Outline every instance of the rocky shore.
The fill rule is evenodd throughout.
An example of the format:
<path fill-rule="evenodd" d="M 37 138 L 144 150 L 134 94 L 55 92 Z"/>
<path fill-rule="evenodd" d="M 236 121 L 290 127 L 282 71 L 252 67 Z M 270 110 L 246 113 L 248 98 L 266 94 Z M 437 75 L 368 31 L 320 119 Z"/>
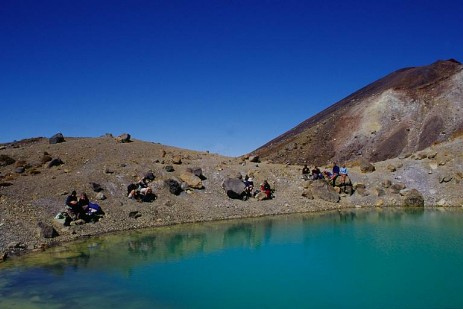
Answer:
<path fill-rule="evenodd" d="M 67 138 L 56 142 L 46 138 L 37 138 L 0 145 L 0 260 L 84 237 L 114 232 L 158 226 L 195 222 L 307 212 L 312 212 L 359 207 L 435 207 L 463 207 L 463 197 L 461 193 L 463 173 L 462 138 L 458 137 L 432 146 L 419 152 L 372 164 L 361 160 L 347 163 L 354 190 L 352 195 L 340 192 L 321 181 L 305 181 L 301 175 L 302 166 L 289 164 L 275 164 L 249 157 L 231 158 L 205 152 L 190 151 L 173 147 L 131 139 L 129 135 L 113 138 L 110 134 L 99 138 Z M 64 210 L 65 199 L 72 190 L 87 193 L 91 201 L 98 203 L 106 214 L 99 222 L 65 226 L 54 217 Z M 260 201 L 251 197 L 246 201 L 228 198 L 222 187 L 223 180 L 233 177 L 252 176 L 256 185 L 267 179 L 274 191 L 274 199 Z M 151 202 L 140 202 L 127 198 L 127 186 L 150 171 L 155 177 L 149 184 L 158 198 Z M 182 193 L 172 194 L 167 183 L 171 179 L 181 185 Z M 199 169 L 203 176 L 199 183 L 192 172 Z M 322 169 L 332 168 L 324 165 Z"/>

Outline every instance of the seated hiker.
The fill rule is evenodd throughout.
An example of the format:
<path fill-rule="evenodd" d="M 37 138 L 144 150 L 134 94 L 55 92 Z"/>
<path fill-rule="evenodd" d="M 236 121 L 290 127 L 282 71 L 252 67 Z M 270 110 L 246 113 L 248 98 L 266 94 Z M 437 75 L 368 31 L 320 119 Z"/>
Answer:
<path fill-rule="evenodd" d="M 83 212 L 87 212 L 86 211 L 88 207 L 90 202 L 86 193 L 84 192 L 82 192 L 78 200 L 79 207 L 82 208 Z"/>
<path fill-rule="evenodd" d="M 323 172 L 323 176 L 327 181 L 328 179 L 328 181 L 332 179 L 332 173 L 326 170 L 324 170 Z"/>
<path fill-rule="evenodd" d="M 341 180 L 343 184 L 346 182 L 346 177 L 348 173 L 348 171 L 344 163 L 340 169 L 340 174 Z"/>
<path fill-rule="evenodd" d="M 244 179 L 245 189 L 245 193 L 248 197 L 251 196 L 252 196 L 252 192 L 254 188 L 254 186 L 253 179 L 249 177 L 246 175 Z"/>
<path fill-rule="evenodd" d="M 71 218 L 71 219 L 75 220 L 83 218 L 85 214 L 78 200 L 76 191 L 74 190 L 67 198 L 66 200 L 66 204 L 68 213 Z"/>
<path fill-rule="evenodd" d="M 320 170 L 316 165 L 313 170 L 312 168 L 312 179 L 315 180 L 319 179 L 323 179 L 323 176 Z"/>
<path fill-rule="evenodd" d="M 139 201 L 147 201 L 155 196 L 152 191 L 151 187 L 149 187 L 146 181 L 146 177 L 142 177 L 136 184 L 130 184 L 128 187 L 128 197 L 131 198 L 135 199 Z"/>
<path fill-rule="evenodd" d="M 271 189 L 269 183 L 268 184 L 267 180 L 263 180 L 265 181 L 261 184 L 261 191 L 265 193 L 267 198 L 270 199 L 271 197 Z"/>
<path fill-rule="evenodd" d="M 340 173 L 340 169 L 336 162 L 335 161 L 333 166 L 331 179 L 335 179 L 339 174 Z"/>
<path fill-rule="evenodd" d="M 302 177 L 304 180 L 308 180 L 309 179 L 309 175 L 310 171 L 307 165 L 308 164 L 305 164 L 302 169 Z"/>
<path fill-rule="evenodd" d="M 138 191 L 137 193 L 138 186 L 136 184 L 132 183 L 130 184 L 129 184 L 127 188 L 128 196 L 131 199 L 137 199 L 138 197 Z"/>
<path fill-rule="evenodd" d="M 148 196 L 152 194 L 152 190 L 150 186 L 149 187 L 146 181 L 148 180 L 144 177 L 143 178 L 142 177 L 138 183 L 138 191 L 142 197 L 143 198 Z"/>

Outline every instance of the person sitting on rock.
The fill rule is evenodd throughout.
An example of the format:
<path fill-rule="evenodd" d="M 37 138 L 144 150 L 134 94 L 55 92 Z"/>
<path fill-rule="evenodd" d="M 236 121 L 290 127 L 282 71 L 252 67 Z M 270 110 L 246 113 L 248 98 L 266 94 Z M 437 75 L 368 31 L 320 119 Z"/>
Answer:
<path fill-rule="evenodd" d="M 305 164 L 302 169 L 302 177 L 304 180 L 308 180 L 309 179 L 309 175 L 310 171 L 307 165 L 308 164 Z"/>
<path fill-rule="evenodd" d="M 80 219 L 84 216 L 84 212 L 78 200 L 76 191 L 75 190 L 67 197 L 66 202 L 66 204 L 68 213 L 71 218 L 71 219 L 76 220 Z"/>
<path fill-rule="evenodd" d="M 313 170 L 312 168 L 312 179 L 315 180 L 319 179 L 323 179 L 323 176 L 320 170 L 316 165 Z"/>
<path fill-rule="evenodd" d="M 128 198 L 132 199 L 136 199 L 138 198 L 138 194 L 137 192 L 138 186 L 136 184 L 132 183 L 130 184 L 129 184 L 127 188 L 128 194 Z"/>
<path fill-rule="evenodd" d="M 79 207 L 82 208 L 83 211 L 86 212 L 89 206 L 90 201 L 86 193 L 84 192 L 82 192 L 78 200 Z"/>
<path fill-rule="evenodd" d="M 246 175 L 244 179 L 245 189 L 245 195 L 248 197 L 252 196 L 254 187 L 253 179 L 251 178 Z"/>
<path fill-rule="evenodd" d="M 328 181 L 332 179 L 332 173 L 327 170 L 324 170 L 323 173 L 323 178 L 324 176 L 325 180 L 329 180 Z"/>
<path fill-rule="evenodd" d="M 139 181 L 135 184 L 130 184 L 128 187 L 128 196 L 129 198 L 133 198 L 138 200 L 141 196 L 141 195 L 145 195 L 149 188 L 144 177 L 143 177 L 139 179 Z"/>
<path fill-rule="evenodd" d="M 336 162 L 335 161 L 333 166 L 332 173 L 332 179 L 336 178 L 339 174 L 340 173 L 340 169 Z"/>
<path fill-rule="evenodd" d="M 339 172 L 341 179 L 342 183 L 345 184 L 346 180 L 346 176 L 348 175 L 348 171 L 344 163 L 340 169 L 340 172 Z"/>
<path fill-rule="evenodd" d="M 271 189 L 269 183 L 268 184 L 267 180 L 263 180 L 265 181 L 261 184 L 261 192 L 264 192 L 266 194 L 266 198 L 269 199 L 271 198 Z"/>
<path fill-rule="evenodd" d="M 141 202 L 145 201 L 149 201 L 156 198 L 156 197 L 153 193 L 152 189 L 148 185 L 146 181 L 147 179 L 143 177 L 135 184 L 130 184 L 128 187 L 128 197 L 131 198 L 136 199 L 136 200 Z"/>

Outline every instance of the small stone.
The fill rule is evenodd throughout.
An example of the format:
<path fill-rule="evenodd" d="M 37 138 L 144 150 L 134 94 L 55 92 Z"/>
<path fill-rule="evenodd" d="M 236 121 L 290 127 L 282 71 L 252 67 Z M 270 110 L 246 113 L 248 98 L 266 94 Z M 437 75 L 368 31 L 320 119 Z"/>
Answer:
<path fill-rule="evenodd" d="M 129 218 L 136 218 L 134 219 L 141 217 L 141 213 L 140 215 L 138 211 L 132 211 L 130 212 L 129 213 Z"/>
<path fill-rule="evenodd" d="M 164 167 L 165 171 L 169 172 L 173 172 L 176 170 L 172 167 L 174 166 L 168 165 Z"/>
<path fill-rule="evenodd" d="M 385 180 L 380 184 L 384 187 L 382 188 L 386 188 L 386 189 L 390 187 L 391 185 L 392 187 L 392 181 L 391 181 L 388 179 Z"/>
<path fill-rule="evenodd" d="M 178 165 L 182 164 L 182 159 L 181 157 L 177 155 L 178 156 L 174 156 L 172 159 L 172 163 Z"/>
<path fill-rule="evenodd" d="M 451 181 L 452 179 L 452 177 L 448 176 L 444 176 L 439 178 L 439 183 L 447 183 Z"/>
<path fill-rule="evenodd" d="M 105 200 L 107 198 L 104 194 L 103 192 L 99 192 L 96 196 L 96 199 L 101 200 Z"/>

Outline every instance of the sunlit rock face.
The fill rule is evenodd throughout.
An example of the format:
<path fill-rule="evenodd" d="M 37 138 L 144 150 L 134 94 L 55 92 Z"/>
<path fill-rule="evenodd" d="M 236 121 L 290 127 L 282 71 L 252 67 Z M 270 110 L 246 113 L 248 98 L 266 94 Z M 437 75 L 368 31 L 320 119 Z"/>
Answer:
<path fill-rule="evenodd" d="M 331 161 L 352 161 L 363 159 L 375 162 L 397 157 L 425 149 L 434 143 L 441 142 L 461 133 L 463 129 L 463 65 L 454 59 L 443 61 L 439 61 L 427 66 L 401 69 L 363 88 L 305 121 L 261 147 L 254 152 L 264 160 L 282 163 L 296 163 L 301 164 L 306 162 L 321 165 Z"/>

